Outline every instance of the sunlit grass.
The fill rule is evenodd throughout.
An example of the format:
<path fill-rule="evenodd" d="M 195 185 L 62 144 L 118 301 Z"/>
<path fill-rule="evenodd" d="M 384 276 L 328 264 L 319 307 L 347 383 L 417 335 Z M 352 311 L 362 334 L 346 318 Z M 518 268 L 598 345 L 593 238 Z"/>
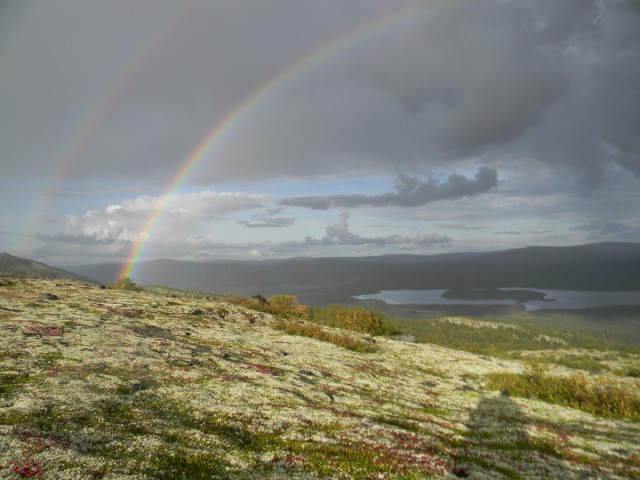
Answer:
<path fill-rule="evenodd" d="M 528 362 L 525 367 L 525 372 L 520 374 L 512 373 L 491 373 L 487 375 L 487 388 L 500 390 L 509 395 L 528 398 L 533 397 L 547 402 L 564 405 L 594 414 L 605 416 L 620 416 L 633 419 L 640 419 L 640 382 L 625 383 L 607 378 L 591 378 L 583 372 L 566 376 L 558 376 L 550 375 L 545 364 L 538 362 Z"/>
<path fill-rule="evenodd" d="M 310 319 L 315 322 L 333 327 L 340 328 L 362 333 L 366 333 L 372 335 L 387 335 L 401 333 L 398 329 L 393 327 L 389 322 L 388 316 L 384 313 L 374 308 L 367 310 L 361 307 L 345 307 L 337 304 L 333 304 L 326 307 L 315 307 L 310 310 Z"/>
<path fill-rule="evenodd" d="M 563 350 L 567 348 L 579 348 L 605 350 L 612 348 L 609 344 L 603 340 L 578 333 L 546 329 L 522 325 L 516 325 L 503 321 L 499 322 L 482 319 L 466 319 L 458 317 L 446 317 L 442 318 L 416 319 L 392 318 L 390 322 L 392 326 L 406 334 L 414 335 L 416 343 L 432 343 L 473 353 L 505 357 L 510 357 L 514 352 L 542 350 Z"/>
<path fill-rule="evenodd" d="M 376 350 L 376 347 L 372 340 L 368 341 L 359 337 L 333 330 L 329 330 L 314 322 L 291 319 L 278 319 L 274 324 L 275 328 L 285 333 L 292 335 L 297 335 L 328 342 L 347 349 L 358 352 L 371 352 Z"/>

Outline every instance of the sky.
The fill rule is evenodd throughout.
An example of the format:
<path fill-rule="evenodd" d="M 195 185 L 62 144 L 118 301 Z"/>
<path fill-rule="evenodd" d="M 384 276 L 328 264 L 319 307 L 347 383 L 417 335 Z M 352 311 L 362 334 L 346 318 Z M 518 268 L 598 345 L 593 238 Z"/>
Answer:
<path fill-rule="evenodd" d="M 115 0 L 0 0 L 0 250 L 57 266 L 167 258 L 197 260 L 413 254 L 500 250 L 535 245 L 572 245 L 608 241 L 640 242 L 640 3 L 636 0 Z"/>

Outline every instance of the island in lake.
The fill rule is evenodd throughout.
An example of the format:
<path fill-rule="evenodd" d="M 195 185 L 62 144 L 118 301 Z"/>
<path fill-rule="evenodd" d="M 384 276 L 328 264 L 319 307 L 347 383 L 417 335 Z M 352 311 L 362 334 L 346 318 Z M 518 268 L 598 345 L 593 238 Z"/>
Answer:
<path fill-rule="evenodd" d="M 478 289 L 458 288 L 448 290 L 442 293 L 442 298 L 456 300 L 513 300 L 519 303 L 525 303 L 531 301 L 554 301 L 554 299 L 547 298 L 544 292 L 530 290 L 510 289 L 506 290 L 498 289 Z"/>

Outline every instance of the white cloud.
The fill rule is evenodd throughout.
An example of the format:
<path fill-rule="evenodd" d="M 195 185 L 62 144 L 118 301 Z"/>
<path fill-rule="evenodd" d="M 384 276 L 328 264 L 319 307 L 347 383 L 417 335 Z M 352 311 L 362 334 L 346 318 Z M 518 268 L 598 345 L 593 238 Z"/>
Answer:
<path fill-rule="evenodd" d="M 364 245 L 373 245 L 382 246 L 410 244 L 422 246 L 426 246 L 448 244 L 452 244 L 452 239 L 446 236 L 440 235 L 436 233 L 429 234 L 425 233 L 419 233 L 411 237 L 399 235 L 393 235 L 385 237 L 363 237 L 349 231 L 349 227 L 348 220 L 351 215 L 347 212 L 343 212 L 338 220 L 326 227 L 327 235 L 323 238 L 319 239 L 315 239 L 309 236 L 305 237 L 305 245 L 310 246 L 349 245 L 353 246 Z"/>
<path fill-rule="evenodd" d="M 139 234 L 151 218 L 155 217 L 157 209 L 162 206 L 157 222 L 152 225 L 156 237 L 172 237 L 178 232 L 184 234 L 200 232 L 214 220 L 218 220 L 230 213 L 258 208 L 269 198 L 265 195 L 238 192 L 216 192 L 205 190 L 185 194 L 175 193 L 168 196 L 157 196 L 143 195 L 123 200 L 119 203 L 110 205 L 103 210 L 91 210 L 82 215 L 70 215 L 65 218 L 64 232 L 56 236 L 47 236 L 46 240 L 57 243 L 87 244 L 89 238 L 96 244 L 134 242 Z"/>

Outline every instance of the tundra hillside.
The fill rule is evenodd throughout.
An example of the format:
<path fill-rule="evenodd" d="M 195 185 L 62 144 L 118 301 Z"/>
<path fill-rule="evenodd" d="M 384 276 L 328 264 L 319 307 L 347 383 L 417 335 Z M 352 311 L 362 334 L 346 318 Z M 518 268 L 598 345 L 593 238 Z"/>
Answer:
<path fill-rule="evenodd" d="M 566 367 L 524 363 L 520 360 L 477 355 L 428 344 L 409 343 L 320 325 L 305 319 L 304 309 L 293 309 L 288 315 L 276 315 L 234 303 L 192 295 L 165 295 L 143 291 L 107 290 L 75 282 L 0 278 L 0 478 L 94 479 L 265 478 L 640 478 L 640 436 L 638 384 L 634 377 L 582 374 Z M 580 401 L 561 392 L 564 385 L 573 385 Z M 465 319 L 451 319 L 452 324 L 470 322 Z"/>

